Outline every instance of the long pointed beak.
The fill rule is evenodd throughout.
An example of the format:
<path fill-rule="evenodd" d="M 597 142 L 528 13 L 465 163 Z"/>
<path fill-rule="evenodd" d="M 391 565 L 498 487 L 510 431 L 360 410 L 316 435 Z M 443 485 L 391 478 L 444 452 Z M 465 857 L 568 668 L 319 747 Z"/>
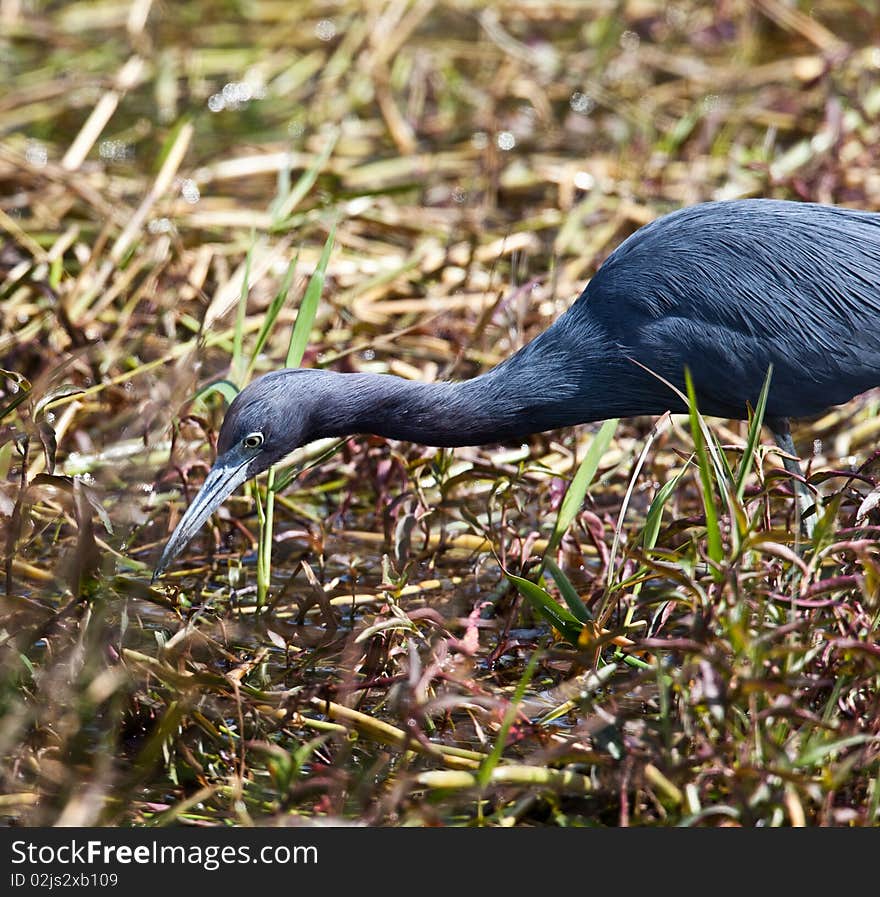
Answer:
<path fill-rule="evenodd" d="M 231 452 L 217 459 L 201 488 L 179 522 L 165 546 L 153 573 L 152 583 L 158 578 L 184 549 L 217 507 L 247 479 L 247 467 L 250 457 L 243 458 Z"/>

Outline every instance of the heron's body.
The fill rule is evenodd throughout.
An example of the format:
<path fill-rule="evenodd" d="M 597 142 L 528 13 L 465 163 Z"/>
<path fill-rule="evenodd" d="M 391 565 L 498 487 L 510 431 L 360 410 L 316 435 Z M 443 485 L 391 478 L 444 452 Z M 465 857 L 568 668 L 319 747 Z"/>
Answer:
<path fill-rule="evenodd" d="M 880 215 L 831 206 L 766 200 L 749 200 L 694 206 L 661 218 L 636 232 L 609 257 L 572 308 L 547 333 L 595 330 L 625 357 L 632 358 L 680 386 L 683 366 L 690 367 L 702 411 L 715 416 L 743 418 L 747 401 L 754 405 L 771 362 L 773 372 L 767 412 L 771 418 L 808 417 L 880 383 Z M 614 364 L 623 393 L 617 413 L 626 414 L 647 400 L 647 413 L 659 413 L 669 392 L 648 375 L 634 374 L 625 360 Z"/>
<path fill-rule="evenodd" d="M 709 415 L 742 419 L 756 403 L 770 364 L 773 369 L 766 417 L 777 434 L 787 432 L 786 419 L 814 414 L 880 384 L 880 214 L 815 204 L 765 200 L 745 200 L 692 206 L 656 220 L 627 238 L 604 263 L 575 303 L 535 340 L 486 374 L 460 383 L 416 383 L 389 375 L 345 374 L 315 370 L 280 370 L 252 382 L 233 402 L 222 425 L 215 468 L 228 472 L 221 485 L 207 483 L 166 547 L 157 570 L 162 570 L 221 500 L 239 484 L 304 443 L 325 436 L 371 433 L 438 446 L 483 444 L 590 421 L 685 410 L 683 403 L 660 377 L 683 390 L 685 367 L 692 373 L 700 410 Z M 250 434 L 261 439 L 246 452 L 241 441 Z"/>

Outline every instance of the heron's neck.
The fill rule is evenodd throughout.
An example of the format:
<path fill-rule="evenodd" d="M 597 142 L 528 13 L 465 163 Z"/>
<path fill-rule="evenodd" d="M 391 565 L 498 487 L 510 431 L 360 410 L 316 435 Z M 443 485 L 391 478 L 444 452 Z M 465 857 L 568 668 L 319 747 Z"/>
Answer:
<path fill-rule="evenodd" d="M 352 374 L 339 376 L 336 395 L 322 413 L 322 436 L 341 436 L 356 433 L 366 433 L 433 446 L 460 446 L 502 441 L 545 428 L 522 413 L 512 413 L 508 398 L 499 395 L 495 383 L 485 375 L 470 381 L 428 383 L 412 381 L 389 375 Z"/>
<path fill-rule="evenodd" d="M 614 396 L 613 384 L 594 383 L 587 353 L 557 352 L 533 343 L 488 373 L 467 381 L 427 383 L 410 381 L 391 375 L 353 374 L 332 374 L 327 394 L 313 438 L 367 433 L 434 446 L 462 446 L 499 442 L 578 423 L 615 416 L 611 403 L 606 409 L 602 395 Z M 603 370 L 603 378 L 609 367 L 607 356 Z"/>

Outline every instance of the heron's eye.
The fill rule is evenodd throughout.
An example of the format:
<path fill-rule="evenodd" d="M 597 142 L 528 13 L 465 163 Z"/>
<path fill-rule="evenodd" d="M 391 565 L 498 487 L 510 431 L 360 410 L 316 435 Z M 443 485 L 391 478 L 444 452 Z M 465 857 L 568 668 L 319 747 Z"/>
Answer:
<path fill-rule="evenodd" d="M 243 445 L 246 447 L 251 449 L 256 448 L 262 445 L 264 440 L 263 434 L 259 432 L 255 432 L 247 435 L 243 440 Z"/>

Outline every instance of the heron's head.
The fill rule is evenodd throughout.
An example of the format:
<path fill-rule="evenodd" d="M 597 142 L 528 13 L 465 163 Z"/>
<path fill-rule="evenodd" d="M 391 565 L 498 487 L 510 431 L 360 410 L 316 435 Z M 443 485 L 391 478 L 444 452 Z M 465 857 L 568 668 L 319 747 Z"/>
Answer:
<path fill-rule="evenodd" d="M 313 413 L 325 372 L 305 369 L 289 369 L 269 373 L 252 382 L 237 395 L 226 412 L 220 431 L 217 446 L 217 460 L 213 466 L 242 467 L 244 474 L 242 481 L 257 475 L 312 438 L 311 434 Z"/>
<path fill-rule="evenodd" d="M 253 381 L 237 395 L 227 411 L 220 432 L 217 447 L 217 457 L 203 484 L 167 542 L 154 572 L 154 581 L 183 550 L 218 506 L 246 480 L 256 476 L 296 448 L 311 440 L 313 412 L 319 405 L 324 372 L 294 369 L 273 372 Z"/>

